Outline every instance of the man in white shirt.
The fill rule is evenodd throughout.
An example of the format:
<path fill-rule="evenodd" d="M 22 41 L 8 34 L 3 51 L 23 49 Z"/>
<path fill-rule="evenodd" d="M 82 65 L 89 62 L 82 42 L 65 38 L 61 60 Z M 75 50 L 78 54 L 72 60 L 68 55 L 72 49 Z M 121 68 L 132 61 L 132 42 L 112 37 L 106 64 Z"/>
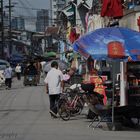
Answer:
<path fill-rule="evenodd" d="M 44 81 L 46 85 L 46 93 L 50 94 L 49 95 L 50 105 L 50 112 L 53 117 L 56 117 L 57 111 L 58 111 L 56 106 L 56 102 L 59 100 L 60 94 L 61 93 L 63 93 L 64 86 L 63 79 L 63 75 L 61 71 L 59 70 L 58 69 L 58 63 L 55 61 L 54 60 L 51 64 L 51 70 L 48 72 L 46 77 Z"/>
<path fill-rule="evenodd" d="M 17 64 L 16 69 L 15 67 L 16 76 L 17 74 L 17 79 L 20 80 L 21 78 L 21 68 L 20 64 Z"/>
<path fill-rule="evenodd" d="M 7 64 L 5 71 L 4 69 L 4 73 L 5 81 L 6 89 L 10 89 L 11 88 L 12 80 L 12 68 L 8 65 Z"/>

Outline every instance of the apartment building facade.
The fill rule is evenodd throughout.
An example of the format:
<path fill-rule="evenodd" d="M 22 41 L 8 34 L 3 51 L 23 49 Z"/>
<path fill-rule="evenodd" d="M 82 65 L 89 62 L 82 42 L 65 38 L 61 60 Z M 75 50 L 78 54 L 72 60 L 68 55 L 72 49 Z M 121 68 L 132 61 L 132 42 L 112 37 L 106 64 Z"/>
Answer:
<path fill-rule="evenodd" d="M 49 11 L 44 9 L 37 11 L 37 16 L 36 27 L 36 31 L 39 32 L 44 32 L 47 26 L 49 26 L 49 19 L 50 21 L 49 16 Z"/>
<path fill-rule="evenodd" d="M 57 17 L 58 17 L 61 10 L 67 5 L 70 0 L 50 0 L 50 4 L 51 12 L 50 11 L 51 14 L 50 15 L 51 25 L 56 25 L 57 23 Z"/>

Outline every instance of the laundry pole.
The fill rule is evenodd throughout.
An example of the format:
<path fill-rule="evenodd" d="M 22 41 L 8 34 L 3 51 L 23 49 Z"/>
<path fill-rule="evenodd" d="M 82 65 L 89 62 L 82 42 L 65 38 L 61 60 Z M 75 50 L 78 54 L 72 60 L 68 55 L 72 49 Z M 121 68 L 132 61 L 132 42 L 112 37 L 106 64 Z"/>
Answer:
<path fill-rule="evenodd" d="M 127 83 L 126 68 L 126 63 L 124 62 L 120 62 L 120 106 L 124 106 L 127 105 L 127 101 L 126 90 Z"/>

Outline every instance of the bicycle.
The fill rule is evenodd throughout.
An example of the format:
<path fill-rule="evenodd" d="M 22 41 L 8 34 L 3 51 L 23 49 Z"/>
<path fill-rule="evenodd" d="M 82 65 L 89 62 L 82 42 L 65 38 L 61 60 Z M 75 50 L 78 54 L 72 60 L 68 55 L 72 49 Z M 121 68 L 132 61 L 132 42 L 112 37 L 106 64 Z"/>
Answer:
<path fill-rule="evenodd" d="M 61 104 L 59 107 L 60 112 L 59 113 L 60 117 L 64 120 L 65 120 L 65 121 L 70 119 L 71 116 L 78 115 L 80 114 L 84 106 L 84 100 L 82 98 L 82 94 L 81 96 L 79 92 L 74 93 L 74 90 L 72 90 L 68 88 L 66 91 L 65 98 L 63 98 L 60 104 Z"/>
<path fill-rule="evenodd" d="M 70 119 L 70 113 L 67 109 L 66 111 L 65 105 L 66 107 L 65 102 L 66 104 L 66 97 L 67 99 L 66 94 L 60 94 L 60 96 L 58 100 L 55 104 L 54 108 L 57 108 L 58 112 L 58 114 L 60 117 L 61 118 L 66 121 Z M 57 118 L 57 114 L 56 114 L 51 111 L 50 112 L 52 117 Z"/>

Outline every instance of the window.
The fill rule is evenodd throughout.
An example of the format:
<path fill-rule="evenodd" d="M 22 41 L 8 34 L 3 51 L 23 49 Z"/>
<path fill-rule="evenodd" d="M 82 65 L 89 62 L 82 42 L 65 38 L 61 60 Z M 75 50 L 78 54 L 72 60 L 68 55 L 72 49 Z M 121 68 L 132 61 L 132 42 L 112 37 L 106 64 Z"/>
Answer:
<path fill-rule="evenodd" d="M 57 15 L 57 12 L 55 10 L 54 15 Z"/>

